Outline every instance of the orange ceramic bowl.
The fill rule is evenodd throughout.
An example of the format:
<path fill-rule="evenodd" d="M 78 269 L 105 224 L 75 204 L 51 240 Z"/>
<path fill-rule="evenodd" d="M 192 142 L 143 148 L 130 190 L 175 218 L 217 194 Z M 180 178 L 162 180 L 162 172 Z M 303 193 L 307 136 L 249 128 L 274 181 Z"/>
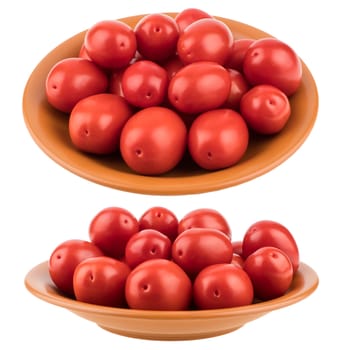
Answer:
<path fill-rule="evenodd" d="M 304 299 L 314 292 L 318 285 L 318 277 L 315 271 L 307 265 L 302 262 L 294 278 L 291 288 L 285 295 L 272 300 L 241 307 L 207 310 L 185 311 L 149 311 L 107 307 L 84 303 L 68 298 L 60 293 L 54 285 L 49 275 L 47 262 L 43 262 L 32 269 L 25 278 L 25 285 L 30 292 L 37 297 L 49 303 L 65 308 L 81 317 L 93 322 L 105 330 L 121 335 L 136 338 L 158 340 L 186 340 L 213 337 L 232 332 L 246 324 L 270 312 L 296 303 Z"/>
<path fill-rule="evenodd" d="M 45 79 L 50 69 L 57 61 L 70 56 L 77 56 L 83 41 L 85 30 L 66 40 L 50 52 L 36 67 L 29 78 L 24 91 L 23 100 L 23 110 L 25 123 L 31 135 L 39 147 L 51 158 L 60 165 L 75 174 L 96 183 L 112 188 L 135 193 L 162 195 L 173 195 L 203 193 L 234 186 L 250 180 L 270 171 L 286 160 L 301 146 L 312 130 L 318 112 L 318 94 L 316 84 L 308 67 L 302 62 L 303 74 L 300 89 L 291 99 L 292 114 L 289 122 L 281 133 L 273 137 L 263 137 L 251 139 L 247 152 L 240 162 L 229 168 L 217 171 L 207 171 L 199 168 L 190 161 L 184 161 L 167 174 L 160 176 L 145 176 L 137 174 L 129 169 L 119 156 L 98 157 L 85 154 L 77 150 L 72 144 L 69 138 L 67 116 L 55 110 L 47 103 L 45 93 Z M 272 36 L 266 33 L 248 25 L 229 19 L 217 17 L 228 25 L 234 34 L 234 38 L 251 38 L 255 39 Z M 120 19 L 133 27 L 143 15 Z M 174 12 L 169 15 L 175 16 Z"/>

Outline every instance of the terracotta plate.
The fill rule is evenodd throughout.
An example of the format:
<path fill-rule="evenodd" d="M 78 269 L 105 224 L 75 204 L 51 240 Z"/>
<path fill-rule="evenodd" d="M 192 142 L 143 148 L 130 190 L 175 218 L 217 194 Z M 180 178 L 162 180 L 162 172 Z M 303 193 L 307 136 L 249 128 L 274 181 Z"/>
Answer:
<path fill-rule="evenodd" d="M 91 156 L 80 152 L 71 144 L 68 132 L 67 116 L 54 110 L 46 101 L 45 92 L 45 79 L 52 66 L 61 59 L 71 56 L 77 56 L 84 37 L 85 30 L 66 40 L 49 53 L 36 67 L 29 78 L 24 91 L 23 100 L 23 110 L 25 123 L 31 135 L 39 147 L 51 158 L 60 165 L 78 176 L 99 184 L 120 190 L 137 193 L 161 195 L 173 195 L 203 193 L 234 186 L 253 179 L 270 171 L 289 158 L 303 143 L 311 131 L 317 115 L 318 105 L 318 94 L 316 84 L 310 71 L 303 61 L 303 74 L 301 87 L 291 100 L 292 115 L 286 127 L 279 135 L 267 138 L 262 137 L 251 140 L 250 145 L 244 157 L 238 164 L 223 170 L 210 172 L 200 169 L 186 159 L 172 171 L 163 176 L 145 176 L 139 175 L 130 170 L 118 156 L 99 157 Z M 224 18 L 218 17 L 231 28 L 236 38 L 262 38 L 270 35 L 246 24 Z M 133 27 L 143 15 L 120 19 Z"/>
<path fill-rule="evenodd" d="M 102 328 L 108 331 L 125 336 L 144 339 L 163 340 L 186 340 L 213 337 L 234 331 L 245 324 L 258 318 L 269 312 L 294 304 L 304 299 L 314 292 L 318 285 L 318 276 L 312 268 L 302 262 L 296 274 L 292 285 L 288 293 L 281 297 L 268 301 L 241 307 L 210 310 L 186 311 L 150 311 L 126 309 L 100 306 L 79 302 L 61 295 L 50 279 L 47 262 L 43 262 L 32 269 L 25 278 L 25 285 L 30 292 L 37 297 L 49 303 L 65 308 L 81 317 L 94 322 Z"/>

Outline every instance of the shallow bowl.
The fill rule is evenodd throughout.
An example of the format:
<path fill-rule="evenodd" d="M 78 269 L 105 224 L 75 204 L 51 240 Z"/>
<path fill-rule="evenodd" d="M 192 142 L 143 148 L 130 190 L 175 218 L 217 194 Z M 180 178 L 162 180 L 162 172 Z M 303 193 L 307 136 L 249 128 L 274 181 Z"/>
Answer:
<path fill-rule="evenodd" d="M 296 94 L 290 99 L 292 114 L 288 123 L 281 133 L 272 137 L 256 137 L 251 139 L 247 152 L 240 162 L 231 167 L 216 171 L 207 171 L 198 167 L 189 159 L 185 159 L 174 169 L 166 174 L 159 176 L 145 176 L 137 174 L 130 169 L 118 155 L 102 157 L 89 155 L 78 150 L 71 143 L 68 131 L 68 116 L 57 111 L 48 104 L 45 94 L 45 79 L 50 69 L 55 63 L 64 58 L 78 55 L 86 30 L 66 40 L 46 55 L 34 69 L 27 82 L 23 96 L 23 112 L 26 125 L 32 137 L 39 147 L 52 159 L 64 168 L 81 177 L 104 186 L 129 192 L 160 195 L 177 195 L 209 192 L 234 186 L 249 181 L 270 171 L 288 159 L 305 141 L 312 129 L 316 119 L 318 108 L 318 92 L 313 76 L 308 68 L 302 60 L 303 73 L 301 85 Z M 216 17 L 228 25 L 234 34 L 235 38 L 250 38 L 257 39 L 271 35 L 246 24 L 221 17 Z M 119 19 L 133 27 L 143 15 Z M 175 16 L 175 12 L 168 15 Z"/>
<path fill-rule="evenodd" d="M 294 304 L 304 299 L 314 292 L 318 285 L 318 277 L 315 271 L 305 263 L 301 263 L 300 268 L 296 273 L 290 290 L 284 295 L 269 301 L 261 302 L 246 306 L 240 307 L 209 310 L 181 311 L 155 311 L 137 310 L 99 306 L 76 301 L 61 294 L 54 285 L 49 275 L 47 262 L 43 262 L 29 271 L 25 278 L 25 286 L 33 295 L 47 302 L 66 309 L 85 319 L 93 322 L 105 330 L 124 336 L 135 338 L 157 340 L 187 340 L 214 337 L 235 331 L 247 323 L 257 319 L 268 313 Z"/>

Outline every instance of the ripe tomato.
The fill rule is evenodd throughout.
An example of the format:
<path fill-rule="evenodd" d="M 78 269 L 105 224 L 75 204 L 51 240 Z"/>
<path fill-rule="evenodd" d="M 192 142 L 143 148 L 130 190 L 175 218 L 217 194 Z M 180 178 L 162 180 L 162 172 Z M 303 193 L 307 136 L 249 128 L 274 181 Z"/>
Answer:
<path fill-rule="evenodd" d="M 93 243 L 85 240 L 71 239 L 73 240 L 68 240 L 61 243 L 53 250 L 50 256 L 48 264 L 48 268 L 50 276 L 53 282 L 59 290 L 71 296 L 74 296 L 73 281 L 73 276 L 76 266 L 85 259 L 104 255 L 102 251 Z"/>
<path fill-rule="evenodd" d="M 270 135 L 275 134 L 281 131 L 287 123 L 291 114 L 291 106 L 288 97 L 279 89 L 271 85 L 258 85 L 253 87 L 242 96 L 240 103 L 240 110 L 241 114 L 251 129 L 260 134 Z"/>
<path fill-rule="evenodd" d="M 73 108 L 78 101 L 88 96 L 100 93 L 106 92 L 108 87 L 108 78 L 104 71 L 100 69 L 97 65 L 88 59 L 76 57 L 70 57 L 58 61 L 50 70 L 46 78 L 45 87 L 46 96 L 49 103 L 55 108 L 66 113 L 70 113 Z"/>
<path fill-rule="evenodd" d="M 124 257 L 125 247 L 130 237 L 139 231 L 138 221 L 130 211 L 120 207 L 109 207 L 103 209 L 94 216 L 89 225 L 89 236 L 92 242 L 93 242 L 103 251 L 105 255 L 118 259 L 122 259 Z"/>
<path fill-rule="evenodd" d="M 109 85 L 108 92 L 111 93 L 124 97 L 123 91 L 122 88 L 122 77 L 126 68 L 122 68 L 124 69 L 119 69 L 111 71 L 109 77 Z"/>
<path fill-rule="evenodd" d="M 240 240 L 238 241 L 232 241 L 233 250 L 234 254 L 236 254 L 242 256 L 242 246 L 243 242 Z"/>
<path fill-rule="evenodd" d="M 248 148 L 249 138 L 249 132 L 247 124 L 240 114 L 230 109 L 214 109 L 198 116 L 193 122 L 189 130 L 188 141 L 188 147 L 190 155 L 197 165 L 208 170 L 214 170 L 226 168 L 235 164 L 242 158 Z"/>
<path fill-rule="evenodd" d="M 245 78 L 239 71 L 232 69 L 228 69 L 228 71 L 230 75 L 231 81 L 231 85 L 229 94 L 223 106 L 223 107 L 232 109 L 238 111 L 240 110 L 240 103 L 241 99 L 246 92 L 250 89 L 250 87 Z"/>
<path fill-rule="evenodd" d="M 130 272 L 130 268 L 125 263 L 110 257 L 104 256 L 99 256 L 101 257 L 90 258 L 79 263 L 75 269 L 73 276 L 73 285 L 75 297 L 79 301 L 99 305 L 115 307 L 126 307 L 125 294 L 125 285 L 127 277 Z"/>
<path fill-rule="evenodd" d="M 252 283 L 247 273 L 243 269 L 232 264 L 216 264 L 207 267 L 200 271 L 193 283 L 193 296 L 195 305 L 199 309 L 214 309 L 236 307 L 252 304 L 254 296 L 254 292 Z"/>
<path fill-rule="evenodd" d="M 159 258 L 165 259 L 169 259 L 171 255 L 171 242 L 169 238 L 165 235 L 159 231 L 152 229 L 143 229 L 137 233 L 132 236 L 129 240 L 125 248 L 125 261 L 130 268 L 134 268 L 141 263 L 147 260 Z"/>
<path fill-rule="evenodd" d="M 139 20 L 134 29 L 137 42 L 137 50 L 145 59 L 157 62 L 162 62 L 173 56 L 176 52 L 177 43 L 179 35 L 178 27 L 173 17 L 162 13 L 153 13 L 144 16 Z"/>
<path fill-rule="evenodd" d="M 104 20 L 96 23 L 86 31 L 84 39 L 84 46 L 89 57 L 97 64 L 102 67 L 109 69 L 116 69 L 125 67 L 128 65 L 135 55 L 137 46 L 135 34 L 132 28 L 123 22 L 116 20 Z"/>
<path fill-rule="evenodd" d="M 152 207 L 148 209 L 143 213 L 139 219 L 139 224 L 140 230 L 149 229 L 153 229 L 159 231 L 165 235 L 169 238 L 171 242 L 177 237 L 178 233 L 178 220 L 176 215 L 170 210 L 164 207 L 156 206 L 157 207 Z"/>
<path fill-rule="evenodd" d="M 260 248 L 248 256 L 244 263 L 243 269 L 247 272 L 253 284 L 255 297 L 261 300 L 268 300 L 279 297 L 286 293 L 291 285 L 293 278 L 293 267 L 288 255 L 278 248 L 274 247 L 266 246 Z"/>
<path fill-rule="evenodd" d="M 121 134 L 120 143 L 120 149 L 122 157 L 127 165 L 133 170 L 138 173 L 146 175 L 157 175 L 165 173 L 173 169 L 179 163 L 182 158 L 186 148 L 187 136 L 187 129 L 181 117 L 171 109 L 158 106 L 143 109 L 134 114 L 125 124 Z"/>
<path fill-rule="evenodd" d="M 205 267 L 213 264 L 224 263 L 230 263 L 232 259 L 233 249 L 229 237 L 222 232 L 216 229 L 204 228 L 191 228 L 181 233 L 174 241 L 172 247 L 172 258 L 192 279 Z"/>
<path fill-rule="evenodd" d="M 241 73 L 243 73 L 243 63 L 246 52 L 248 48 L 255 40 L 256 39 L 246 38 L 242 38 L 240 39 L 236 39 L 234 42 L 232 49 L 228 58 L 225 64 L 227 68 L 236 70 L 240 72 Z"/>
<path fill-rule="evenodd" d="M 133 110 L 123 97 L 114 94 L 106 93 L 89 96 L 79 101 L 75 106 L 70 114 L 68 126 L 70 138 L 75 147 L 85 152 L 96 154 L 109 154 L 117 151 L 119 147 L 120 134 L 127 120 L 131 117 Z"/>
<path fill-rule="evenodd" d="M 174 56 L 170 58 L 162 64 L 162 67 L 167 71 L 169 82 L 179 70 L 184 67 L 184 66 L 183 62 L 179 59 L 178 55 L 174 55 Z"/>
<path fill-rule="evenodd" d="M 133 309 L 156 310 L 168 310 L 175 311 L 188 309 L 191 301 L 192 293 L 192 285 L 191 281 L 184 271 L 174 262 L 166 259 L 152 259 L 142 263 L 132 270 L 127 279 L 125 289 L 126 299 L 129 307 Z"/>
<path fill-rule="evenodd" d="M 159 105 L 163 102 L 166 95 L 169 81 L 167 72 L 161 65 L 149 60 L 141 60 L 129 65 L 124 71 L 121 82 L 123 94 L 126 100 L 133 105 L 140 108 L 144 108 Z"/>
<path fill-rule="evenodd" d="M 180 69 L 174 77 L 170 80 L 168 91 L 168 98 L 173 107 L 182 112 L 190 114 L 201 113 L 221 106 L 226 100 L 229 94 L 231 86 L 231 79 L 227 70 L 222 66 L 214 62 L 202 61 L 186 65 Z"/>
<path fill-rule="evenodd" d="M 299 259 L 299 251 L 295 240 L 290 231 L 282 224 L 271 220 L 261 220 L 251 225 L 243 236 L 242 247 L 242 255 L 244 259 L 247 259 L 249 255 L 258 249 L 265 246 L 270 246 L 278 248 L 285 252 L 291 260 L 293 266 L 293 270 L 297 271 L 300 262 Z"/>
<path fill-rule="evenodd" d="M 191 24 L 196 21 L 203 18 L 214 18 L 206 12 L 197 8 L 187 8 L 179 12 L 175 17 L 175 22 L 177 23 L 179 30 L 180 34 Z"/>
<path fill-rule="evenodd" d="M 293 95 L 300 86 L 302 75 L 302 67 L 301 60 L 293 49 L 285 43 L 275 38 L 263 38 L 257 40 L 248 47 L 243 64 L 243 68 L 244 74 L 248 81 L 252 85 L 265 84 L 272 85 L 280 89 L 288 96 Z"/>
<path fill-rule="evenodd" d="M 222 21 L 212 18 L 202 18 L 187 26 L 185 30 L 180 35 L 177 44 L 177 52 L 181 60 L 186 64 L 188 64 L 200 61 L 209 61 L 224 65 L 228 58 L 234 42 L 234 38 L 233 34 L 227 25 Z"/>
<path fill-rule="evenodd" d="M 182 232 L 192 228 L 203 228 L 216 229 L 222 232 L 231 238 L 231 229 L 225 217 L 218 211 L 214 209 L 210 208 L 199 208 L 189 212 L 182 217 L 179 221 L 178 226 L 178 234 L 182 233 Z"/>

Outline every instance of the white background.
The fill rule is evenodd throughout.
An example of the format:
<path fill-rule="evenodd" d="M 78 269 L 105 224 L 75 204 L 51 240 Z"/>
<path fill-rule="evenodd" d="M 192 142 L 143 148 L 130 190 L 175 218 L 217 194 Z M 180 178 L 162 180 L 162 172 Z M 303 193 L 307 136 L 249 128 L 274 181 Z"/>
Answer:
<path fill-rule="evenodd" d="M 0 51 L 1 149 L 0 276 L 0 349 L 18 349 L 24 341 L 27 349 L 154 349 L 176 349 L 180 346 L 184 349 L 275 349 L 316 349 L 320 348 L 349 349 L 348 325 L 349 301 L 348 219 L 349 213 L 349 90 L 348 19 L 344 1 L 225 1 L 73 1 L 3 1 L 0 10 Z M 204 194 L 181 197 L 149 196 L 127 193 L 103 187 L 80 178 L 57 165 L 38 148 L 28 133 L 23 120 L 21 102 L 24 86 L 30 74 L 42 57 L 64 40 L 100 20 L 154 12 L 177 12 L 187 7 L 198 7 L 214 15 L 226 17 L 252 25 L 273 35 L 290 44 L 309 67 L 318 85 L 320 102 L 317 121 L 308 139 L 292 157 L 273 171 L 252 181 L 230 189 Z M 107 332 L 64 309 L 46 303 L 30 294 L 24 287 L 24 277 L 31 268 L 48 258 L 53 248 L 64 240 L 72 238 L 88 239 L 87 228 L 91 217 L 103 208 L 111 205 L 123 206 L 138 216 L 151 205 L 167 206 L 180 217 L 189 210 L 205 206 L 211 206 L 222 212 L 230 222 L 234 238 L 240 239 L 248 226 L 259 219 L 273 219 L 285 224 L 293 233 L 299 245 L 302 260 L 316 270 L 320 279 L 319 287 L 310 297 L 295 305 L 271 313 L 230 334 L 205 340 L 178 342 L 160 342 L 131 339 Z"/>

